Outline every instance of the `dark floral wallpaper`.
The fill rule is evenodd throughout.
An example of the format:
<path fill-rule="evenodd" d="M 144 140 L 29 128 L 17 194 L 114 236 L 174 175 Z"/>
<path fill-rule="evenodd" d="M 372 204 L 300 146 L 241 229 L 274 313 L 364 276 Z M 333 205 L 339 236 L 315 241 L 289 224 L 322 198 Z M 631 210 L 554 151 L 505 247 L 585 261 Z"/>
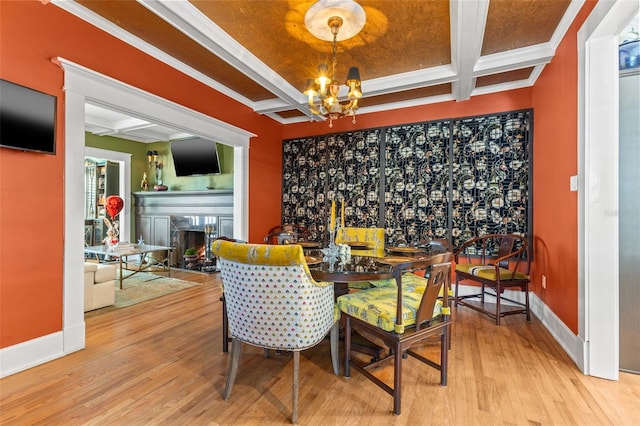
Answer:
<path fill-rule="evenodd" d="M 532 131 L 532 109 L 483 116 L 444 120 L 299 139 L 286 140 L 283 144 L 283 223 L 299 223 L 308 227 L 313 240 L 326 241 L 331 200 L 336 200 L 339 214 L 341 202 L 345 201 L 345 225 L 353 227 L 384 227 L 387 245 L 410 243 L 431 238 L 447 238 L 457 247 L 473 236 L 491 233 L 513 233 L 531 235 L 530 199 Z"/>

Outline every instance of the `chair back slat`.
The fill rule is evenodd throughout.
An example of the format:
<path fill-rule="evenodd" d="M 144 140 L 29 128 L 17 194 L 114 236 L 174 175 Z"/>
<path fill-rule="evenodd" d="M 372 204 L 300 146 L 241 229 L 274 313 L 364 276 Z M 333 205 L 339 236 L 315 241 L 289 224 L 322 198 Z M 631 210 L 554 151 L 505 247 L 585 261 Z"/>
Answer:
<path fill-rule="evenodd" d="M 452 252 L 446 252 L 434 255 L 426 259 L 420 259 L 395 265 L 393 271 L 397 284 L 397 305 L 396 324 L 401 325 L 403 320 L 402 309 L 402 275 L 408 272 L 419 273 L 423 271 L 427 279 L 426 286 L 419 307 L 416 314 L 416 330 L 418 330 L 422 324 L 429 321 L 433 316 L 434 309 L 437 301 L 441 294 L 443 298 L 443 306 L 448 306 L 448 293 L 450 277 Z"/>
<path fill-rule="evenodd" d="M 512 234 L 504 234 L 500 239 L 499 249 L 496 257 L 501 258 L 508 255 L 513 252 L 515 241 L 515 236 Z M 508 260 L 506 260 L 498 263 L 500 267 L 508 267 Z"/>

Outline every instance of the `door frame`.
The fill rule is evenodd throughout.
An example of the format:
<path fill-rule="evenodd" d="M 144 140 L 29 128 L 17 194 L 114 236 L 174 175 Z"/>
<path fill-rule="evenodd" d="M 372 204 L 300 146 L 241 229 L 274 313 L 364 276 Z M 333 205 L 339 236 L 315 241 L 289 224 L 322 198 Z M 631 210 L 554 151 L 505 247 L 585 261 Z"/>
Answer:
<path fill-rule="evenodd" d="M 246 239 L 248 234 L 248 152 L 250 138 L 257 135 L 121 82 L 62 58 L 54 58 L 54 62 L 60 65 L 64 72 L 65 108 L 65 226 L 63 300 L 63 326 L 60 351 L 60 342 L 50 348 L 52 359 L 85 348 L 84 298 L 83 291 L 84 202 L 85 112 L 85 105 L 87 101 L 136 117 L 165 125 L 230 146 L 234 147 L 234 238 Z M 130 175 L 123 180 L 130 183 Z M 130 189 L 125 194 L 130 197 Z"/>
<path fill-rule="evenodd" d="M 578 33 L 578 259 L 578 337 L 582 342 L 582 357 L 578 361 L 583 373 L 612 380 L 619 380 L 619 231 L 618 208 L 619 102 L 618 37 L 626 26 L 639 12 L 638 1 L 601 1 L 594 8 Z"/>

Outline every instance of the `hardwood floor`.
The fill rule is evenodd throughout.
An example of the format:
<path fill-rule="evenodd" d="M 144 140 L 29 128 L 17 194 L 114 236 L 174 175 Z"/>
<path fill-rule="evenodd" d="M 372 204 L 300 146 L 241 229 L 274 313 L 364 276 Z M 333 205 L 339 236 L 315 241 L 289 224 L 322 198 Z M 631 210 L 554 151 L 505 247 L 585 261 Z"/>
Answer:
<path fill-rule="evenodd" d="M 236 383 L 229 401 L 222 400 L 228 355 L 221 352 L 220 293 L 217 275 L 172 271 L 174 277 L 204 284 L 140 304 L 87 318 L 86 349 L 0 380 L 0 424 L 5 425 L 92 425 L 225 425 L 229 424 L 248 425 L 289 424 L 291 410 L 292 358 L 290 354 L 280 354 L 264 360 L 262 350 L 245 345 Z M 299 424 L 384 425 L 406 424 L 487 425 L 507 424 L 636 425 L 640 418 L 640 376 L 622 373 L 618 382 L 584 376 L 537 320 L 527 324 L 523 317 L 507 317 L 499 328 L 489 319 L 469 309 L 458 306 L 453 331 L 448 387 L 439 386 L 438 372 L 409 357 L 404 364 L 402 416 L 393 416 L 391 397 L 353 370 L 351 379 L 333 375 L 328 346 L 321 345 L 302 353 L 300 371 Z M 388 377 L 392 368 L 384 368 L 379 373 Z"/>

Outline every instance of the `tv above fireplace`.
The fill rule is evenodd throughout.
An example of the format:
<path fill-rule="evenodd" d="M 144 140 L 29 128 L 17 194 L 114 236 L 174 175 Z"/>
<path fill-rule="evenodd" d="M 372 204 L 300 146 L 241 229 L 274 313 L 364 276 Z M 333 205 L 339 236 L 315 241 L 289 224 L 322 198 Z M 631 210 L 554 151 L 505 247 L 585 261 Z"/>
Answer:
<path fill-rule="evenodd" d="M 25 151 L 32 151 L 49 154 L 56 154 L 56 107 L 57 97 L 37 91 L 21 85 L 0 79 L 0 147 L 8 148 Z"/>
<path fill-rule="evenodd" d="M 221 171 L 216 142 L 202 138 L 189 139 L 172 141 L 170 146 L 176 172 L 176 176 L 186 176 L 201 175 L 220 174 Z"/>

